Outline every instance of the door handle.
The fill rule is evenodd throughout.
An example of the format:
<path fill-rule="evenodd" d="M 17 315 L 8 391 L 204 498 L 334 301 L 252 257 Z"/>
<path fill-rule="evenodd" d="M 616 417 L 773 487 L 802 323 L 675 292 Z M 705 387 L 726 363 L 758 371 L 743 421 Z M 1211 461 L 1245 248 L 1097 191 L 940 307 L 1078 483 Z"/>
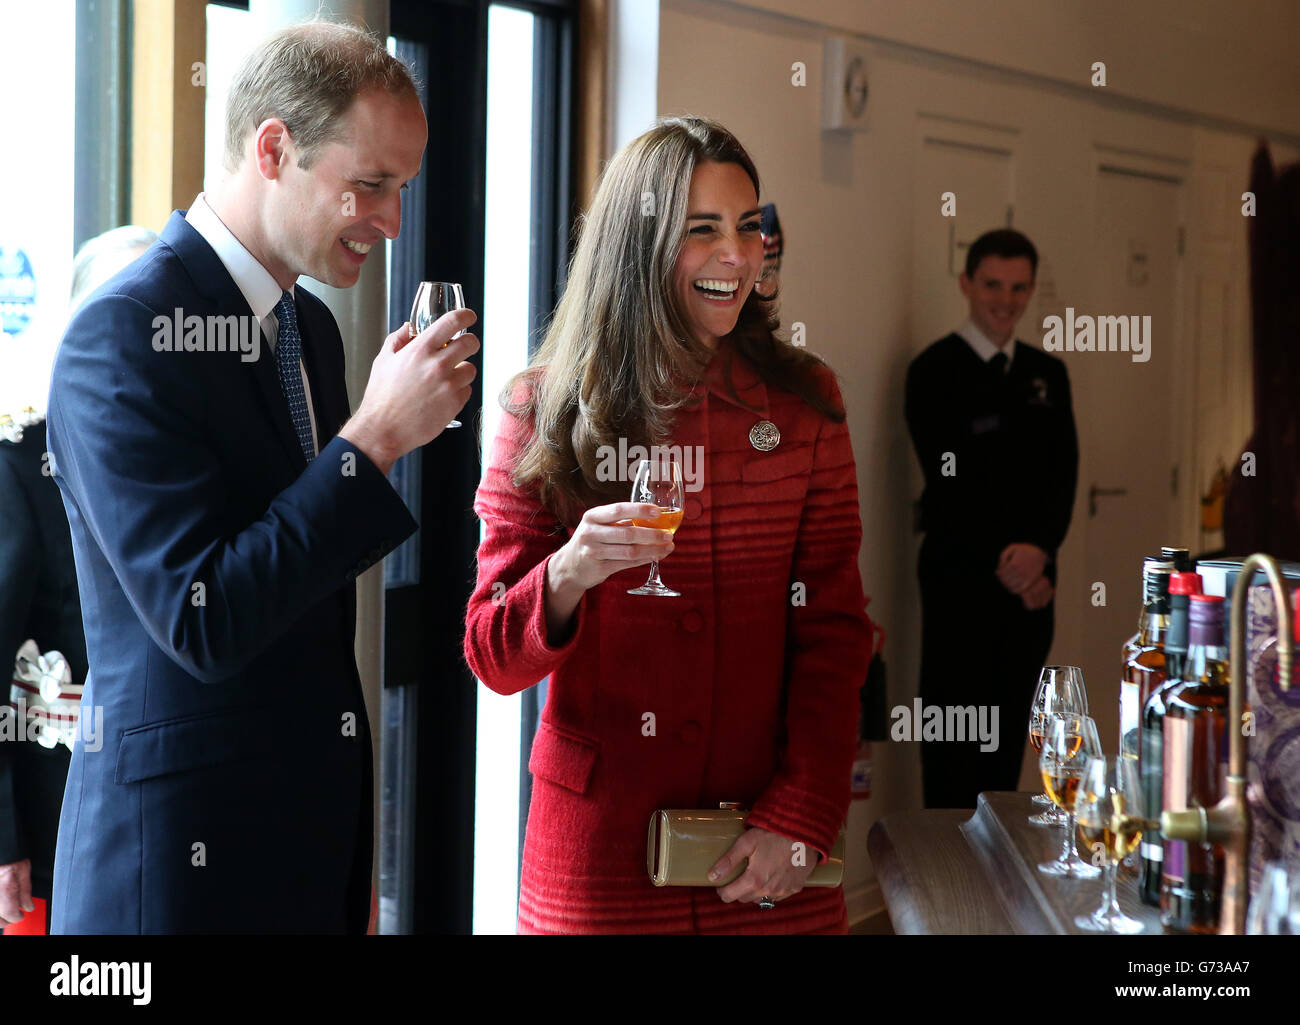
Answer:
<path fill-rule="evenodd" d="M 1104 488 L 1098 487 L 1095 483 L 1090 487 L 1089 494 L 1089 518 L 1095 518 L 1098 512 L 1097 499 L 1100 496 L 1118 496 L 1127 494 L 1127 488 Z"/>

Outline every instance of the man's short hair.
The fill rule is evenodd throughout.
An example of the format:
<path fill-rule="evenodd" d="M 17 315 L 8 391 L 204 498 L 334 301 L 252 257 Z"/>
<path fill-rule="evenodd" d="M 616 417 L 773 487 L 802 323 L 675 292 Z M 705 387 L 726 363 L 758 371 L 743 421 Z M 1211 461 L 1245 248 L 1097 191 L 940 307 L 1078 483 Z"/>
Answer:
<path fill-rule="evenodd" d="M 231 172 L 239 167 L 248 135 L 267 119 L 275 116 L 284 122 L 298 151 L 298 167 L 309 169 L 320 146 L 340 136 L 340 119 L 360 93 L 379 88 L 393 95 L 419 96 L 411 68 L 388 53 L 384 41 L 356 27 L 324 21 L 313 21 L 284 28 L 268 37 L 245 58 L 233 80 L 227 102 L 224 164 Z"/>
<path fill-rule="evenodd" d="M 980 262 L 987 256 L 995 256 L 1005 259 L 1024 257 L 1029 260 L 1031 267 L 1031 277 L 1036 276 L 1038 257 L 1035 247 L 1025 235 L 1012 229 L 996 229 L 983 234 L 970 246 L 966 255 L 965 272 L 968 279 L 973 279 Z"/>

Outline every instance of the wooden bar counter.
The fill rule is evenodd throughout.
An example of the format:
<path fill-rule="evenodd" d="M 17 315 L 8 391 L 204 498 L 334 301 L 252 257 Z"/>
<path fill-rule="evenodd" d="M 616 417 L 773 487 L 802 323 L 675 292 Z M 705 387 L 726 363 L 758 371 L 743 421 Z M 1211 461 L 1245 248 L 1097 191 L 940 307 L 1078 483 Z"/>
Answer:
<path fill-rule="evenodd" d="M 1087 933 L 1074 925 L 1074 916 L 1089 913 L 1101 905 L 1104 876 L 1088 880 L 1060 879 L 1037 871 L 1038 863 L 1056 858 L 1061 848 L 1063 828 L 1030 825 L 1028 816 L 1042 810 L 1027 793 L 993 792 L 980 794 L 977 809 L 925 810 L 897 813 L 884 817 L 869 831 L 868 848 L 896 934 L 1062 934 Z M 1116 892 L 1123 912 L 1145 924 L 1143 935 L 1162 935 L 1158 909 L 1143 904 L 1138 897 L 1136 875 L 1121 870 Z"/>

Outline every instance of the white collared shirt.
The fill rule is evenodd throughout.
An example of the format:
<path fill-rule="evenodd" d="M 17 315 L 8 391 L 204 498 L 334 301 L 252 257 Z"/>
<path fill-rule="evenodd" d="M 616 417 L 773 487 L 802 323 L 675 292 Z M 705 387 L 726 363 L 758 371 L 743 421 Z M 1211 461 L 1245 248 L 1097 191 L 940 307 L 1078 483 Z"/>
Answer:
<path fill-rule="evenodd" d="M 1003 373 L 1009 372 L 1015 349 L 1015 342 L 1014 337 L 1009 340 L 1005 348 L 999 347 L 987 337 L 971 319 L 967 319 L 963 325 L 955 332 L 964 339 L 984 362 L 988 362 L 1000 352 L 1008 358 Z"/>
<path fill-rule="evenodd" d="M 253 314 L 259 320 L 273 352 L 278 338 L 278 319 L 273 311 L 282 297 L 282 291 L 270 273 L 245 248 L 207 203 L 204 194 L 200 193 L 191 205 L 186 215 L 187 222 L 207 241 L 229 273 L 247 302 Z M 301 356 L 299 366 L 311 428 L 313 451 L 319 454 L 319 445 L 309 382 Z M 289 291 L 293 294 L 294 286 Z"/>

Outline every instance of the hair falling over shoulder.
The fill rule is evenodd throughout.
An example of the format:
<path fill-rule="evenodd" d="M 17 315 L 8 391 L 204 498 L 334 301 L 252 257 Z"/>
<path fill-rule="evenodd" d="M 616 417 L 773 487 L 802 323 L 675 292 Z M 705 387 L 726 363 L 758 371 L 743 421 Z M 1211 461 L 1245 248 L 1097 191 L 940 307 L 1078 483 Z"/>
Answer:
<path fill-rule="evenodd" d="M 654 127 L 624 147 L 608 164 L 589 210 L 578 226 L 579 238 L 562 297 L 531 365 L 508 385 L 501 400 L 505 408 L 528 423 L 532 431 L 514 469 L 516 487 L 537 486 L 541 500 L 563 522 L 575 524 L 587 507 L 627 499 L 627 484 L 597 480 L 596 467 L 602 446 L 663 444 L 669 440 L 675 415 L 704 373 L 714 353 L 691 335 L 674 286 L 674 272 L 685 236 L 688 197 L 695 165 L 705 161 L 740 164 L 759 193 L 758 171 L 740 142 L 718 123 L 695 117 L 661 118 Z M 744 302 L 735 328 L 727 338 L 733 351 L 749 361 L 766 384 L 798 395 L 835 423 L 844 420 L 844 411 L 829 400 L 818 382 L 819 358 L 776 337 L 778 322 L 775 301 L 751 292 Z"/>

